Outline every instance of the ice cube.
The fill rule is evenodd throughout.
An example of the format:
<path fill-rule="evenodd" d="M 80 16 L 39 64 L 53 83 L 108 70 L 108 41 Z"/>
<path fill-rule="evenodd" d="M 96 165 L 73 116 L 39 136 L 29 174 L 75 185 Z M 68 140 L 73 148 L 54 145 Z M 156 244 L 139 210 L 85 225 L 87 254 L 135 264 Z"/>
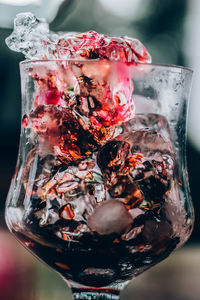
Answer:
<path fill-rule="evenodd" d="M 146 210 L 153 209 L 159 209 L 165 201 L 165 196 L 171 187 L 174 174 L 175 162 L 172 145 L 163 138 L 162 135 L 154 130 L 139 130 L 120 135 L 115 139 L 106 143 L 99 151 L 97 157 L 97 163 L 103 174 L 105 179 L 107 190 L 111 197 L 116 198 L 124 203 L 128 209 L 139 208 Z"/>
<path fill-rule="evenodd" d="M 154 160 L 159 160 L 159 158 L 162 162 L 162 155 L 169 155 L 174 156 L 174 153 L 172 145 L 170 141 L 165 139 L 162 134 L 158 131 L 153 129 L 148 129 L 144 130 L 138 130 L 131 132 L 126 133 L 121 135 L 116 138 L 116 140 L 126 141 L 130 146 L 130 150 L 132 154 L 140 153 L 149 160 L 156 159 Z"/>
<path fill-rule="evenodd" d="M 158 220 L 152 216 L 151 216 L 146 219 L 146 220 L 144 224 L 144 228 L 142 234 L 142 235 L 144 239 L 148 244 L 152 244 L 154 251 L 156 248 L 158 253 L 164 250 L 159 246 L 163 244 L 163 248 L 165 249 L 172 235 L 172 226 L 170 222 L 165 218 Z"/>
<path fill-rule="evenodd" d="M 51 153 L 59 158 L 62 162 L 67 163 L 71 161 L 75 161 L 85 156 L 90 155 L 97 150 L 98 146 L 92 135 L 89 131 L 84 129 L 78 118 L 68 109 L 63 108 L 58 106 L 50 105 L 40 105 L 34 110 L 30 113 L 29 118 L 29 125 L 33 131 L 35 131 L 38 135 L 38 139 L 41 145 L 47 145 L 50 147 L 47 149 L 52 149 Z"/>
<path fill-rule="evenodd" d="M 80 163 L 80 166 L 71 166 L 63 168 L 62 165 L 56 172 L 55 167 L 51 169 L 51 178 L 47 177 L 49 181 L 45 180 L 42 185 L 42 179 L 44 180 L 44 175 L 42 174 L 35 180 L 35 184 L 37 187 L 37 195 L 41 198 L 43 202 L 50 203 L 43 210 L 45 213 L 45 217 L 41 216 L 46 225 L 46 216 L 50 214 L 46 210 L 52 210 L 52 206 L 59 213 L 61 218 L 67 220 L 73 219 L 75 221 L 85 221 L 92 212 L 93 212 L 94 208 L 106 199 L 106 193 L 102 176 L 100 171 L 94 160 L 88 159 Z M 39 182 L 41 185 L 37 186 Z"/>
<path fill-rule="evenodd" d="M 16 15 L 14 22 L 14 31 L 6 40 L 8 47 L 12 50 L 23 53 L 26 57 L 33 58 L 41 58 L 45 54 L 45 50 L 47 47 L 47 45 L 50 41 L 48 37 L 49 32 L 49 28 L 47 23 L 42 19 L 38 19 L 31 13 L 21 13 Z"/>
<path fill-rule="evenodd" d="M 94 210 L 93 214 L 89 216 L 87 224 L 91 230 L 98 233 L 102 235 L 108 235 L 114 233 L 122 234 L 123 233 L 127 231 L 130 227 L 133 221 L 133 220 L 127 209 L 125 208 L 124 204 L 117 200 L 109 200 L 104 202 Z"/>
<path fill-rule="evenodd" d="M 86 224 L 80 223 L 74 224 L 76 223 L 69 223 L 69 226 L 57 226 L 54 228 L 54 232 L 56 236 L 65 241 L 73 241 L 78 240 L 86 233 L 90 233 L 90 230 Z"/>
<path fill-rule="evenodd" d="M 157 114 L 153 113 L 148 113 L 146 114 L 137 114 L 130 120 L 122 125 L 122 133 L 133 131 L 146 130 L 154 130 L 160 134 L 161 134 L 164 139 L 169 142 L 172 140 L 170 131 L 169 124 L 166 118 L 162 115 Z"/>
<path fill-rule="evenodd" d="M 125 141 L 121 140 L 119 140 L 113 139 L 115 140 L 108 141 L 99 151 L 97 157 L 97 163 L 102 172 L 105 173 L 111 174 L 113 170 L 121 170 L 124 166 L 126 158 L 130 155 L 130 144 Z"/>

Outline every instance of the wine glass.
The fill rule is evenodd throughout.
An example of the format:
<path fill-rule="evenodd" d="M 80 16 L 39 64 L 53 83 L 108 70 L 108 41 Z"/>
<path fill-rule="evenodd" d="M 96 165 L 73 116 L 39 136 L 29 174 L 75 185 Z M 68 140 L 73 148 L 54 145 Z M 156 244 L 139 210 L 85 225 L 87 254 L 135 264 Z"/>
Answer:
<path fill-rule="evenodd" d="M 75 60 L 45 60 L 25 61 L 20 63 L 22 90 L 22 126 L 19 153 L 16 171 L 11 184 L 6 204 L 6 221 L 10 230 L 30 252 L 58 272 L 72 289 L 74 299 L 119 299 L 120 290 L 126 285 L 128 281 L 166 258 L 189 238 L 193 227 L 193 208 L 191 203 L 186 163 L 185 148 L 187 108 L 192 75 L 192 71 L 186 68 L 174 66 L 146 64 L 130 64 L 105 60 Z"/>

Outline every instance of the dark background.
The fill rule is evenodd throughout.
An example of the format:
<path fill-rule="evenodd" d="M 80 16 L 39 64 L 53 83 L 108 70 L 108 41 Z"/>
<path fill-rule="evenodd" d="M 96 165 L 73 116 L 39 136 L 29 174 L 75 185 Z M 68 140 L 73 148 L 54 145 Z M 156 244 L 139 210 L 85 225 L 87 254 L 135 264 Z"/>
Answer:
<path fill-rule="evenodd" d="M 40 0 L 39 5 L 31 5 L 21 6 L 5 4 L 7 0 L 0 0 L 0 161 L 0 300 L 44 300 L 71 299 L 70 290 L 66 288 L 66 284 L 55 272 L 48 269 L 45 265 L 40 263 L 13 239 L 6 229 L 4 218 L 4 206 L 12 175 L 14 174 L 19 143 L 21 120 L 21 106 L 19 62 L 25 59 L 23 55 L 9 50 L 5 44 L 5 39 L 12 31 L 13 18 L 17 12 L 31 11 L 39 17 L 45 17 L 51 24 L 51 29 L 57 31 L 84 31 L 93 30 L 113 36 L 128 35 L 139 39 L 146 47 L 151 54 L 153 63 L 170 64 L 180 65 L 189 67 L 193 66 L 196 76 L 192 89 L 196 88 L 197 95 L 196 99 L 198 102 L 198 77 L 200 73 L 196 68 L 194 58 L 191 64 L 193 56 L 198 57 L 198 50 L 190 45 L 193 52 L 187 52 L 188 34 L 187 30 L 188 19 L 191 24 L 189 35 L 199 38 L 197 24 L 193 24 L 194 20 L 189 9 L 200 0 L 169 0 L 165 1 L 155 0 L 64 0 L 59 10 L 55 0 Z M 199 300 L 200 296 L 200 287 L 199 283 L 200 271 L 199 227 L 200 211 L 198 203 L 199 199 L 200 141 L 195 143 L 191 133 L 196 132 L 196 137 L 200 131 L 200 125 L 190 129 L 187 145 L 187 159 L 191 192 L 195 210 L 196 219 L 193 234 L 185 246 L 177 251 L 166 260 L 130 282 L 129 287 L 122 294 L 121 300 Z M 120 8 L 126 7 L 128 1 L 130 5 L 127 15 L 120 14 Z M 200 18 L 200 11 L 195 11 L 197 23 Z M 190 102 L 195 107 L 195 100 L 192 95 Z M 189 115 L 190 120 L 194 118 L 192 111 Z M 20 0 L 11 0 L 15 2 L 19 4 Z M 105 7 L 109 4 L 110 9 Z M 118 14 L 115 13 L 118 7 Z"/>
<path fill-rule="evenodd" d="M 178 1 L 171 0 L 165 1 L 153 0 L 149 0 L 146 8 L 141 17 L 132 20 L 118 17 L 105 10 L 99 1 L 87 0 L 75 0 L 67 2 L 59 12 L 58 17 L 52 22 L 51 27 L 53 30 L 74 31 L 87 31 L 92 29 L 98 32 L 106 33 L 112 35 L 121 35 L 126 34 L 134 36 L 142 41 L 152 55 L 153 63 L 173 64 L 187 66 L 189 62 L 185 59 L 183 42 L 184 38 L 184 24 L 188 11 L 188 1 L 184 0 Z M 14 172 L 17 156 L 20 132 L 21 116 L 21 109 L 20 86 L 19 63 L 25 58 L 19 53 L 10 51 L 5 44 L 5 39 L 13 30 L 0 28 L 0 130 L 0 195 L 0 208 L 1 216 L 0 221 L 2 226 L 5 226 L 3 215 L 5 202 L 11 179 Z M 187 156 L 189 176 L 192 197 L 195 208 L 196 220 L 194 231 L 188 243 L 199 242 L 199 191 L 198 187 L 200 164 L 200 154 L 194 146 L 188 142 L 187 145 Z"/>

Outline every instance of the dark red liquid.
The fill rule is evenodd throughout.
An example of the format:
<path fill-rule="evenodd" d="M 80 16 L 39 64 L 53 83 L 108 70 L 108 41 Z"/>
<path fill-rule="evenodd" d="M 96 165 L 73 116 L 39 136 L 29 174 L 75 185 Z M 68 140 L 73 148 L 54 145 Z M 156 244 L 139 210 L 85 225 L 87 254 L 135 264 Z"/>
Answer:
<path fill-rule="evenodd" d="M 134 226 L 139 226 L 144 225 L 143 231 L 136 238 L 129 241 L 125 241 L 121 239 L 120 235 L 116 234 L 112 234 L 107 236 L 101 236 L 97 234 L 85 234 L 77 242 L 63 241 L 52 234 L 53 226 L 48 226 L 42 229 L 37 226 L 37 221 L 30 225 L 31 219 L 26 225 L 28 230 L 32 232 L 29 237 L 24 233 L 18 232 L 14 232 L 20 240 L 31 252 L 60 273 L 64 278 L 87 286 L 96 287 L 100 287 L 109 285 L 128 280 L 144 271 L 165 258 L 175 249 L 180 240 L 179 237 L 174 237 L 170 236 L 171 228 L 170 222 L 164 217 L 159 223 L 151 213 L 147 216 L 143 216 L 136 219 Z M 30 238 L 33 233 L 33 239 Z"/>

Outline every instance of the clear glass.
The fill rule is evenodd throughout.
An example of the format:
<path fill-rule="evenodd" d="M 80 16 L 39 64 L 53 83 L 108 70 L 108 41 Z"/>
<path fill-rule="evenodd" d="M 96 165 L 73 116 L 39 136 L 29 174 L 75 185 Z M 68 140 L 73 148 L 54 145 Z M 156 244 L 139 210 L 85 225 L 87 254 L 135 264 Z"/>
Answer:
<path fill-rule="evenodd" d="M 75 299 L 119 299 L 119 292 L 128 281 L 161 261 L 186 242 L 192 231 L 194 218 L 190 195 L 187 172 L 185 147 L 187 110 L 192 76 L 192 71 L 183 67 L 146 64 L 129 64 L 114 62 L 93 60 L 83 61 L 43 60 L 39 61 L 25 61 L 20 64 L 22 91 L 22 127 L 18 160 L 15 174 L 12 181 L 6 204 L 6 221 L 10 230 L 28 250 L 59 273 L 71 288 Z"/>

